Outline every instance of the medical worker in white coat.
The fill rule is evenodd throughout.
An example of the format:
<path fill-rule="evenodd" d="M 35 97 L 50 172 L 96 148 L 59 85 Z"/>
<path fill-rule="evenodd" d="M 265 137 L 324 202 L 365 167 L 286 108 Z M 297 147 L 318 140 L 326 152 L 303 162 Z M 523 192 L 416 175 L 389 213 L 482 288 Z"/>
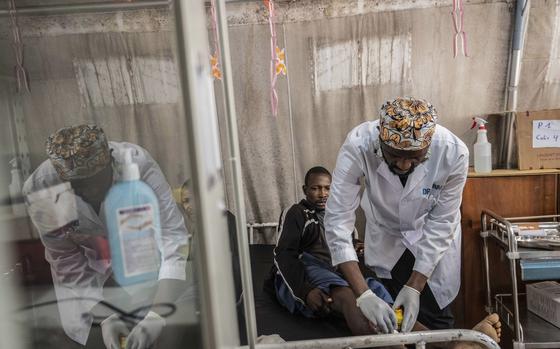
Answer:
<path fill-rule="evenodd" d="M 30 216 L 39 233 L 45 248 L 45 256 L 50 264 L 62 325 L 69 338 L 83 346 L 92 347 L 102 340 L 107 349 L 121 348 L 121 338 L 126 338 L 126 349 L 151 349 L 165 330 L 165 314 L 170 307 L 162 307 L 157 304 L 173 304 L 183 294 L 186 287 L 186 252 L 188 248 L 188 235 L 183 219 L 173 199 L 169 185 L 159 167 L 147 151 L 134 144 L 122 142 L 108 142 L 102 129 L 95 125 L 77 125 L 58 130 L 49 137 L 46 145 L 49 159 L 43 162 L 26 181 L 24 188 Z M 161 255 L 157 284 L 149 282 L 121 288 L 113 278 L 105 217 L 103 211 L 105 196 L 118 176 L 118 166 L 124 163 L 124 149 L 132 149 L 132 159 L 139 167 L 141 179 L 153 189 L 158 201 L 161 224 L 161 237 L 158 245 Z M 141 309 L 134 321 L 103 305 L 112 300 L 111 295 L 118 295 L 119 302 L 113 301 L 109 304 L 128 311 Z M 100 324 L 101 334 L 91 330 L 94 317 L 104 318 Z M 69 348 L 75 343 L 68 343 Z"/>
<path fill-rule="evenodd" d="M 334 265 L 338 265 L 357 297 L 357 305 L 368 319 L 382 332 L 392 332 L 397 326 L 393 309 L 370 291 L 358 267 L 356 253 L 352 243 L 352 233 L 355 221 L 355 211 L 360 203 L 366 215 L 365 244 L 365 262 L 381 279 L 395 300 L 393 308 L 402 307 L 405 312 L 401 330 L 409 333 L 416 320 L 431 329 L 453 328 L 453 316 L 450 310 L 450 304 L 457 294 L 460 286 L 460 259 L 461 255 L 460 206 L 463 188 L 467 177 L 469 152 L 465 144 L 447 129 L 437 124 L 437 112 L 431 104 L 421 99 L 399 97 L 382 105 L 379 120 L 363 123 L 350 131 L 339 152 L 331 188 L 331 194 L 326 207 L 325 230 Z M 365 189 L 360 198 L 360 179 L 364 179 Z"/>

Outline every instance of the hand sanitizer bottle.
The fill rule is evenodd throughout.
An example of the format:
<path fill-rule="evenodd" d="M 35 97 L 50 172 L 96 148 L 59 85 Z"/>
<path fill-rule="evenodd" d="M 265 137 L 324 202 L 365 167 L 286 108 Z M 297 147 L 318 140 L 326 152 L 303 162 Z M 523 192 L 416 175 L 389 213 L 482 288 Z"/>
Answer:
<path fill-rule="evenodd" d="M 157 280 L 159 272 L 160 261 L 159 244 L 161 237 L 158 201 L 152 189 L 147 184 L 140 180 L 140 174 L 138 165 L 132 161 L 132 153 L 135 148 L 126 148 L 124 154 L 124 163 L 121 169 L 121 178 L 110 190 L 104 202 L 104 212 L 107 224 L 109 241 L 111 252 L 111 261 L 115 279 L 120 285 L 125 286 L 142 282 Z"/>
<path fill-rule="evenodd" d="M 472 128 L 478 125 L 477 138 L 476 142 L 474 145 L 474 168 L 475 172 L 480 173 L 488 173 L 492 171 L 491 145 L 488 141 L 487 136 L 487 130 L 485 125 L 488 121 L 474 116 L 473 120 L 474 120 Z"/>

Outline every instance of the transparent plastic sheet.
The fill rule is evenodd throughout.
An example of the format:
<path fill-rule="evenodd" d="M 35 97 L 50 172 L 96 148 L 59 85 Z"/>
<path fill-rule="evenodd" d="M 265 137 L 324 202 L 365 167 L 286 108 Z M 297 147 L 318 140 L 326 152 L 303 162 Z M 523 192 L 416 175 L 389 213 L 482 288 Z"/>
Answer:
<path fill-rule="evenodd" d="M 137 144 L 148 150 L 163 173 L 171 189 L 178 188 L 190 177 L 185 115 L 181 113 L 181 102 L 175 54 L 173 13 L 165 9 L 144 10 L 40 16 L 18 16 L 25 65 L 32 89 L 31 93 L 17 95 L 17 84 L 12 69 L 16 61 L 10 46 L 10 17 L 0 17 L 0 109 L 3 115 L 0 145 L 0 224 L 2 228 L 1 248 L 11 251 L 0 263 L 2 281 L 0 298 L 6 306 L 0 312 L 11 323 L 10 327 L 0 326 L 2 348 L 7 337 L 15 341 L 6 347 L 17 348 L 70 348 L 79 346 L 62 329 L 58 304 L 72 302 L 71 298 L 60 299 L 52 283 L 51 266 L 45 259 L 45 249 L 28 214 L 14 215 L 8 193 L 10 169 L 9 162 L 20 151 L 18 143 L 21 138 L 13 126 L 21 120 L 25 131 L 32 172 L 46 159 L 45 144 L 48 135 L 65 126 L 87 123 L 101 126 L 110 141 L 124 141 Z M 194 262 L 190 260 L 185 271 L 190 282 L 177 303 L 173 303 L 170 311 L 163 311 L 170 335 L 166 335 L 166 348 L 183 346 L 187 342 L 196 347 L 202 346 Z M 133 302 L 134 296 L 125 297 L 113 281 L 106 284 L 103 290 L 107 298 L 94 310 L 91 338 L 96 338 L 88 347 L 103 348 L 99 323 L 113 311 L 137 323 L 139 314 L 146 314 L 147 299 L 154 295 L 141 292 L 135 294 L 146 298 Z M 89 238 L 86 233 L 67 240 L 76 243 Z M 71 273 L 66 276 L 79 284 L 85 280 Z M 8 273 L 10 277 L 11 294 L 4 292 Z M 95 248 L 83 248 L 87 257 L 96 254 Z M 78 301 L 95 303 L 99 300 L 81 297 Z M 14 336 L 4 332 L 30 331 L 25 334 Z M 28 1 L 17 6 L 38 5 Z"/>

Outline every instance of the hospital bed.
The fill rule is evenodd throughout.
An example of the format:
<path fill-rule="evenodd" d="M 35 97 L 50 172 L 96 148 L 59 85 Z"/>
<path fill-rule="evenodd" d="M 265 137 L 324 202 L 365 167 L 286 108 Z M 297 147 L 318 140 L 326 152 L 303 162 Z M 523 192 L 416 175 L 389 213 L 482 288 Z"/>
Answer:
<path fill-rule="evenodd" d="M 344 349 L 382 347 L 406 344 L 415 344 L 417 348 L 425 348 L 426 343 L 438 343 L 454 341 L 476 342 L 480 344 L 482 348 L 500 348 L 497 344 L 487 336 L 479 332 L 471 330 L 450 330 L 424 331 L 405 334 L 398 334 L 363 336 L 352 336 L 343 318 L 330 317 L 326 319 L 311 319 L 291 314 L 277 303 L 269 294 L 263 291 L 263 284 L 269 273 L 272 263 L 274 245 L 251 245 L 250 249 L 253 286 L 255 299 L 255 309 L 258 335 L 268 335 L 277 334 L 288 342 L 275 344 L 258 344 L 256 348 L 263 349 Z"/>

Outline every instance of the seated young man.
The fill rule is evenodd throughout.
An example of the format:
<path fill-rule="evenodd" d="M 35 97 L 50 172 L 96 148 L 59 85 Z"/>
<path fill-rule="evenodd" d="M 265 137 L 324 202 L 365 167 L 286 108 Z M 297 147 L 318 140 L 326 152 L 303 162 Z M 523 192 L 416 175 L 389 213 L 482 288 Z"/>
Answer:
<path fill-rule="evenodd" d="M 342 314 L 349 328 L 354 335 L 363 335 L 372 334 L 377 331 L 363 315 L 356 304 L 356 298 L 341 274 L 332 266 L 330 252 L 324 236 L 323 218 L 331 184 L 331 175 L 327 169 L 318 166 L 310 169 L 306 174 L 303 189 L 305 198 L 282 213 L 279 224 L 279 234 L 277 244 L 274 250 L 274 263 L 268 283 L 273 285 L 275 295 L 280 304 L 293 314 L 298 314 L 308 317 L 321 317 L 334 313 Z M 501 332 L 499 319 L 496 314 L 492 314 L 479 323 L 474 329 L 486 334 L 498 342 Z M 366 280 L 371 290 L 379 297 L 391 305 L 394 301 L 382 284 L 370 276 Z M 417 322 L 413 330 L 428 330 L 428 328 Z M 363 247 L 359 242 L 356 246 L 358 254 Z M 453 346 L 458 349 L 465 346 Z"/>
<path fill-rule="evenodd" d="M 332 265 L 329 249 L 325 239 L 323 221 L 327 199 L 329 195 L 331 180 L 331 174 L 324 167 L 313 167 L 307 172 L 303 189 L 306 198 L 282 213 L 279 224 L 279 232 L 278 241 L 274 251 L 274 263 L 269 282 L 273 284 L 272 288 L 278 301 L 289 311 L 294 314 L 300 314 L 307 317 L 324 317 L 333 311 L 343 315 L 349 328 L 354 335 L 362 335 L 374 333 L 369 323 L 356 306 L 356 299 L 347 283 Z M 370 277 L 368 283 L 373 292 L 388 303 L 393 303 L 392 299 L 381 283 Z"/>

